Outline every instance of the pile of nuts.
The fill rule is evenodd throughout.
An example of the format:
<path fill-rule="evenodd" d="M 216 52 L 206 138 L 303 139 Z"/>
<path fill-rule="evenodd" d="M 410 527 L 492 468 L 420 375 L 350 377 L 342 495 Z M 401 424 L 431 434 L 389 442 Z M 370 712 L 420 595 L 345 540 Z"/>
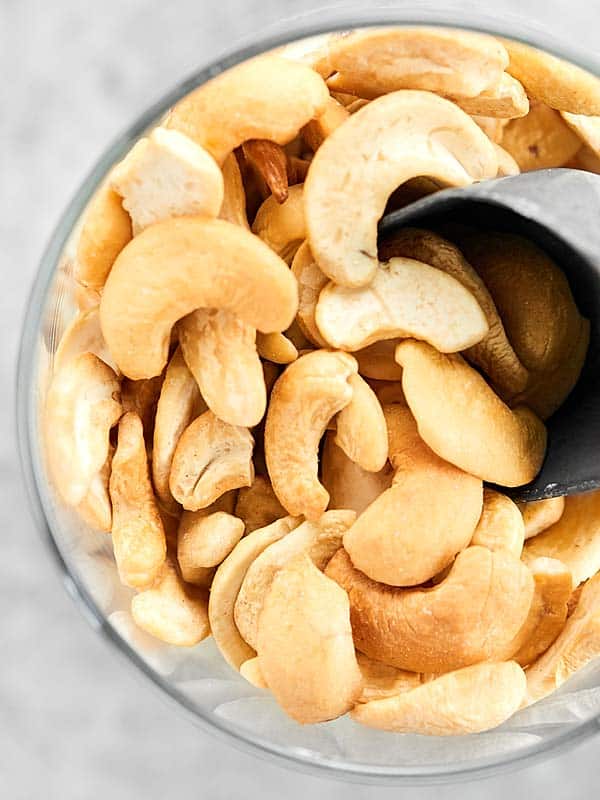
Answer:
<path fill-rule="evenodd" d="M 564 274 L 542 250 L 519 236 L 455 226 L 442 230 L 404 229 L 378 244 L 377 224 L 384 212 L 447 186 L 455 187 L 535 168 L 565 166 L 600 171 L 600 81 L 578 68 L 522 44 L 459 30 L 386 27 L 320 37 L 311 48 L 290 46 L 243 63 L 192 91 L 114 167 L 88 207 L 81 227 L 71 281 L 81 310 L 60 341 L 46 403 L 46 443 L 50 474 L 62 499 L 96 530 L 111 532 L 116 566 L 123 584 L 136 590 L 131 609 L 136 624 L 165 643 L 190 647 L 212 634 L 226 661 L 252 683 L 269 689 L 288 716 L 311 724 L 349 713 L 356 722 L 391 731 L 441 735 L 472 733 L 499 725 L 524 705 L 544 697 L 600 652 L 600 492 L 517 505 L 499 487 L 518 487 L 534 479 L 546 454 L 545 420 L 559 408 L 575 385 L 586 356 L 590 324 L 579 313 Z"/>

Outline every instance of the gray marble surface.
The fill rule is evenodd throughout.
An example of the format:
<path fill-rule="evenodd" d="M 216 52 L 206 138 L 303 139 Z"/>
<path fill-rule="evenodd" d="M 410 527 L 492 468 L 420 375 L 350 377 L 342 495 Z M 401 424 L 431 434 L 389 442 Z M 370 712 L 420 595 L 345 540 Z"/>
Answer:
<path fill-rule="evenodd" d="M 90 629 L 61 586 L 59 577 L 32 524 L 21 484 L 15 448 L 13 386 L 20 323 L 39 255 L 63 207 L 106 144 L 136 115 L 183 76 L 253 32 L 260 32 L 281 18 L 317 8 L 322 4 L 308 0 L 174 0 L 104 0 L 100 4 L 69 0 L 0 0 L 0 65 L 2 78 L 0 124 L 0 232 L 3 290 L 0 294 L 0 524 L 3 544 L 0 581 L 0 796 L 16 800 L 165 798 L 169 797 L 246 798 L 357 798 L 403 796 L 421 798 L 531 797 L 542 798 L 596 797 L 600 778 L 600 739 L 592 740 L 572 751 L 527 770 L 481 782 L 459 786 L 399 790 L 347 785 L 295 773 L 239 752 L 198 730 L 162 699 Z M 559 35 L 590 49 L 596 48 L 600 8 L 588 0 L 481 0 L 479 9 L 527 14 L 531 20 L 542 20 Z"/>

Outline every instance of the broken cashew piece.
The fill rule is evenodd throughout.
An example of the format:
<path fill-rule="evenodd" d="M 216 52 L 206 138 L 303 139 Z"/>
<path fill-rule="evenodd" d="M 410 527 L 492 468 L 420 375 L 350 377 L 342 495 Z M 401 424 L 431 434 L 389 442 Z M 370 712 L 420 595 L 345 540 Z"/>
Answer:
<path fill-rule="evenodd" d="M 525 540 L 536 536 L 560 520 L 564 512 L 565 506 L 565 497 L 559 496 L 538 501 L 522 502 L 517 503 L 523 517 L 525 529 Z"/>
<path fill-rule="evenodd" d="M 525 535 L 525 529 L 522 516 L 516 504 L 506 495 L 486 487 L 483 493 L 483 508 L 481 517 L 473 534 L 470 544 L 483 546 L 493 551 L 502 550 L 510 553 L 517 558 L 521 557 Z"/>
<path fill-rule="evenodd" d="M 223 200 L 219 215 L 220 218 L 244 228 L 249 229 L 246 207 L 246 195 L 240 169 L 235 154 L 231 153 L 225 160 L 222 166 L 224 189 Z"/>
<path fill-rule="evenodd" d="M 275 494 L 290 514 L 303 514 L 310 520 L 318 519 L 328 506 L 329 495 L 318 479 L 318 449 L 320 441 L 331 418 L 351 402 L 353 393 L 349 378 L 358 371 L 356 361 L 346 353 L 319 350 L 303 356 L 288 366 L 275 384 L 271 396 L 265 424 L 264 444 L 267 467 Z"/>
<path fill-rule="evenodd" d="M 511 121 L 504 130 L 500 144 L 514 159 L 522 172 L 553 167 L 561 167 L 573 158 L 581 147 L 581 143 L 578 137 L 555 110 L 543 104 L 539 103 L 532 106 L 527 116 Z"/>
<path fill-rule="evenodd" d="M 260 668 L 266 682 L 282 709 L 300 724 L 314 723 L 334 719 L 351 709 L 361 693 L 362 677 L 356 659 L 350 623 L 348 596 L 338 585 L 320 572 L 307 555 L 300 555 L 277 573 L 265 598 L 259 621 L 257 650 Z"/>
<path fill-rule="evenodd" d="M 336 428 L 335 444 L 343 450 L 346 455 L 363 469 L 370 472 L 378 472 L 385 466 L 388 456 L 388 436 L 384 414 L 377 396 L 360 375 L 353 374 L 347 379 L 352 389 L 352 400 L 335 416 Z"/>
<path fill-rule="evenodd" d="M 265 334 L 258 332 L 256 338 L 256 345 L 257 351 L 260 357 L 278 364 L 290 364 L 298 358 L 298 351 L 292 342 L 286 336 L 281 333 L 273 333 Z"/>
<path fill-rule="evenodd" d="M 239 490 L 235 506 L 235 516 L 239 518 L 244 522 L 246 535 L 259 528 L 265 527 L 280 518 L 286 515 L 286 511 L 280 503 L 275 494 L 268 478 L 262 475 L 256 475 L 250 487 L 243 487 Z"/>
<path fill-rule="evenodd" d="M 315 319 L 315 312 L 321 290 L 328 284 L 328 279 L 316 263 L 307 242 L 303 242 L 299 247 L 292 261 L 291 268 L 297 281 L 299 301 L 296 322 L 301 331 L 308 340 L 315 345 L 326 349 L 329 345 L 320 332 Z"/>
<path fill-rule="evenodd" d="M 304 213 L 303 184 L 297 184 L 289 188 L 288 197 L 282 204 L 278 203 L 274 197 L 268 197 L 262 204 L 258 210 L 252 226 L 252 231 L 289 265 L 291 263 L 300 245 L 306 237 Z"/>

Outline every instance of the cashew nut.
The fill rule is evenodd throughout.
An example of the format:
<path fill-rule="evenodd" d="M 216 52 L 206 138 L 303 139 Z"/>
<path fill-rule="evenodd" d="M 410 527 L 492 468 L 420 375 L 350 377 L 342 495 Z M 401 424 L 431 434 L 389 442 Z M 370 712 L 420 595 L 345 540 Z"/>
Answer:
<path fill-rule="evenodd" d="M 537 501 L 523 502 L 517 503 L 522 514 L 525 528 L 525 540 L 536 536 L 560 520 L 563 514 L 565 506 L 565 497 L 560 496 Z"/>
<path fill-rule="evenodd" d="M 191 583 L 197 583 L 198 577 L 204 582 L 206 575 L 205 570 L 218 565 L 227 557 L 244 534 L 244 522 L 228 512 L 214 511 L 208 515 L 196 516 L 200 512 L 184 512 L 179 526 L 177 555 L 184 579 Z M 197 577 L 196 573 L 197 569 L 201 571 Z"/>
<path fill-rule="evenodd" d="M 237 491 L 233 490 L 222 495 L 212 504 L 207 508 L 196 511 L 184 511 L 178 521 L 175 529 L 174 546 L 177 552 L 177 559 L 182 576 L 186 582 L 209 589 L 215 572 L 215 567 L 199 566 L 196 545 L 200 539 L 200 555 L 204 554 L 202 547 L 207 537 L 203 537 L 202 533 L 198 533 L 198 527 L 202 528 L 202 521 L 219 512 L 223 513 L 227 517 L 233 514 Z M 208 534 L 211 538 L 212 532 L 209 524 Z M 239 536 L 230 549 L 239 541 Z M 226 532 L 231 532 L 231 525 Z M 228 552 L 217 563 L 223 560 Z M 167 519 L 173 520 L 172 516 Z"/>
<path fill-rule="evenodd" d="M 305 211 L 310 247 L 320 268 L 331 280 L 348 287 L 365 286 L 372 281 L 378 269 L 377 248 L 377 223 L 393 190 L 411 178 L 421 175 L 429 176 L 447 185 L 462 186 L 497 175 L 497 157 L 491 142 L 469 116 L 451 102 L 430 93 L 414 91 L 398 91 L 375 100 L 353 115 L 325 140 L 315 155 L 305 183 Z"/>
<path fill-rule="evenodd" d="M 575 155 L 581 146 L 580 139 L 563 120 L 558 112 L 543 104 L 539 103 L 532 106 L 527 116 L 513 120 L 505 127 L 500 144 L 515 160 L 523 173 L 530 170 L 564 166 Z"/>
<path fill-rule="evenodd" d="M 235 154 L 231 153 L 223 162 L 222 169 L 224 188 L 223 202 L 219 214 L 219 218 L 248 229 L 249 227 L 246 210 L 246 198 L 244 186 L 239 166 Z"/>
<path fill-rule="evenodd" d="M 116 366 L 112 360 L 101 331 L 99 317 L 98 308 L 94 307 L 76 316 L 65 329 L 54 355 L 54 372 L 58 371 L 69 362 L 83 353 L 92 353 L 118 373 Z"/>
<path fill-rule="evenodd" d="M 122 404 L 124 413 L 133 412 L 139 416 L 142 422 L 145 437 L 150 444 L 153 439 L 157 406 L 163 383 L 163 374 L 153 378 L 134 381 L 126 378 L 122 380 L 121 388 Z"/>
<path fill-rule="evenodd" d="M 297 281 L 299 300 L 296 321 L 301 331 L 308 340 L 319 347 L 327 348 L 328 344 L 322 336 L 315 319 L 315 312 L 321 290 L 327 285 L 328 280 L 313 258 L 308 242 L 304 242 L 298 249 L 293 259 L 291 266 L 292 271 Z"/>
<path fill-rule="evenodd" d="M 324 111 L 318 118 L 313 120 L 306 125 L 302 131 L 302 136 L 308 147 L 314 152 L 316 152 L 324 140 L 336 129 L 347 120 L 351 112 L 343 105 L 333 97 L 330 97 Z"/>
<path fill-rule="evenodd" d="M 257 650 L 260 668 L 266 682 L 282 709 L 296 721 L 305 724 L 333 719 L 350 710 L 360 695 L 362 678 L 356 659 L 350 622 L 348 597 L 342 589 L 320 571 L 306 555 L 301 555 L 277 573 L 265 598 L 259 621 Z"/>
<path fill-rule="evenodd" d="M 112 507 L 108 489 L 114 447 L 110 446 L 107 458 L 101 469 L 94 477 L 84 498 L 75 508 L 84 521 L 94 529 L 105 532 L 110 533 L 112 526 Z"/>
<path fill-rule="evenodd" d="M 357 701 L 359 703 L 366 703 L 372 700 L 395 696 L 421 685 L 423 677 L 418 673 L 400 670 L 395 667 L 376 661 L 357 651 L 356 654 L 357 662 L 361 672 L 363 682 L 362 691 Z"/>
<path fill-rule="evenodd" d="M 449 564 L 457 553 L 468 545 L 481 515 L 483 494 L 481 481 L 443 461 L 420 439 L 415 422 L 409 410 L 399 404 L 384 408 L 389 438 L 390 461 L 394 470 L 393 485 L 373 501 L 344 536 L 344 546 L 354 566 L 371 579 L 394 586 L 413 586 L 427 581 Z"/>
<path fill-rule="evenodd" d="M 280 333 L 273 333 L 265 334 L 258 332 L 256 338 L 256 349 L 261 358 L 280 364 L 290 364 L 298 358 L 298 352 L 295 346 L 287 337 Z"/>
<path fill-rule="evenodd" d="M 352 389 L 348 378 L 357 371 L 356 361 L 346 353 L 319 350 L 303 356 L 288 366 L 274 385 L 266 418 L 264 441 L 266 463 L 275 494 L 288 513 L 305 515 L 308 519 L 315 520 L 326 510 L 330 497 L 318 479 L 318 446 L 330 419 L 352 401 Z"/>
<path fill-rule="evenodd" d="M 257 475 L 250 487 L 240 488 L 235 505 L 235 515 L 244 522 L 246 535 L 259 528 L 265 527 L 286 514 L 285 510 L 277 498 L 268 478 L 261 475 Z"/>
<path fill-rule="evenodd" d="M 289 188 L 288 196 L 284 203 L 279 204 L 273 196 L 268 197 L 259 208 L 252 226 L 252 232 L 261 239 L 278 255 L 290 265 L 300 245 L 306 236 L 303 199 L 303 184 L 297 184 Z"/>
<path fill-rule="evenodd" d="M 357 374 L 353 374 L 347 379 L 352 389 L 352 400 L 335 416 L 337 431 L 334 443 L 353 461 L 363 469 L 370 472 L 378 472 L 385 466 L 388 456 L 388 440 L 386 424 L 382 408 L 376 395 L 366 382 Z"/>
<path fill-rule="evenodd" d="M 519 118 L 528 114 L 530 106 L 527 95 L 521 83 L 507 73 L 503 73 L 498 83 L 474 97 L 463 97 L 455 95 L 449 97 L 467 113 L 471 115 L 500 118 Z"/>
<path fill-rule="evenodd" d="M 584 144 L 588 152 L 597 159 L 600 157 L 600 117 L 596 116 L 589 116 L 574 114 L 567 112 L 562 112 L 561 116 L 577 135 Z"/>
<path fill-rule="evenodd" d="M 394 732 L 442 736 L 478 733 L 498 726 L 518 710 L 525 696 L 527 685 L 525 674 L 519 665 L 512 661 L 507 662 L 475 664 L 443 675 L 425 684 L 392 697 L 377 699 L 355 706 L 350 715 L 354 720 L 370 727 Z"/>
<path fill-rule="evenodd" d="M 505 118 L 490 117 L 484 116 L 473 115 L 472 118 L 486 134 L 493 143 L 499 144 L 502 139 L 504 131 L 510 120 Z"/>
<path fill-rule="evenodd" d="M 102 330 L 110 351 L 123 373 L 133 379 L 145 378 L 160 374 L 167 358 L 171 329 L 177 321 L 198 308 L 219 308 L 230 311 L 246 323 L 264 332 L 281 331 L 288 327 L 294 317 L 297 306 L 296 282 L 284 262 L 255 236 L 236 225 L 217 219 L 181 217 L 152 225 L 132 240 L 117 258 L 105 286 L 100 305 L 100 315 Z"/>
<path fill-rule="evenodd" d="M 506 151 L 499 144 L 494 144 L 498 160 L 498 177 L 504 177 L 518 175 L 521 171 L 518 164 L 511 154 Z"/>
<path fill-rule="evenodd" d="M 470 544 L 483 546 L 493 551 L 503 550 L 513 555 L 517 558 L 521 557 L 524 542 L 525 528 L 522 516 L 517 506 L 509 497 L 489 488 L 484 488 L 483 497 L 483 508 L 481 517 L 473 534 Z"/>
<path fill-rule="evenodd" d="M 535 414 L 524 406 L 510 410 L 486 383 L 484 379 L 457 354 L 447 355 L 439 353 L 423 342 L 406 341 L 397 346 L 396 359 L 403 367 L 403 390 L 408 404 L 416 420 L 420 436 L 437 455 L 467 472 L 484 480 L 504 486 L 521 486 L 533 480 L 541 467 L 545 453 L 547 436 L 545 427 Z"/>
<path fill-rule="evenodd" d="M 277 203 L 281 204 L 285 202 L 288 196 L 288 165 L 287 154 L 281 146 L 273 142 L 262 139 L 254 139 L 244 142 L 242 147 L 245 158 L 251 166 L 261 177 L 270 191 L 271 195 Z"/>
<path fill-rule="evenodd" d="M 375 582 L 354 567 L 345 549 L 339 550 L 326 567 L 325 574 L 334 579 L 348 592 L 353 633 L 357 649 L 375 659 L 409 671 L 441 673 L 485 660 L 493 660 L 515 636 L 527 618 L 533 595 L 534 583 L 530 572 L 524 564 L 506 552 L 495 552 L 477 546 L 469 547 L 458 554 L 448 577 L 432 588 L 397 588 Z"/>
<path fill-rule="evenodd" d="M 239 670 L 241 676 L 247 680 L 251 684 L 257 688 L 267 689 L 268 688 L 260 667 L 258 655 L 242 663 Z"/>
<path fill-rule="evenodd" d="M 402 371 L 394 359 L 395 349 L 399 342 L 397 338 L 387 340 L 380 340 L 352 353 L 359 365 L 359 373 L 366 378 L 383 381 L 401 381 Z"/>
<path fill-rule="evenodd" d="M 172 495 L 187 510 L 195 511 L 207 507 L 227 491 L 251 484 L 254 477 L 252 455 L 254 440 L 247 428 L 227 424 L 218 418 L 210 411 L 206 411 L 190 423 L 179 439 L 172 460 L 169 484 Z"/>

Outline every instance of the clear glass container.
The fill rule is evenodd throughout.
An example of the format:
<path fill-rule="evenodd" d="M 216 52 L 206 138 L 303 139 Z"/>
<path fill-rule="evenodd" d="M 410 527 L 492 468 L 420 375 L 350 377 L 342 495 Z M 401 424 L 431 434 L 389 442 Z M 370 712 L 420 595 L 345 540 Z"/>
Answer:
<path fill-rule="evenodd" d="M 250 43 L 187 78 L 135 122 L 107 150 L 86 179 L 61 218 L 44 255 L 30 297 L 22 335 L 18 380 L 18 425 L 22 463 L 33 515 L 41 534 L 60 567 L 66 588 L 94 627 L 201 728 L 253 753 L 305 770 L 330 774 L 339 779 L 398 784 L 435 783 L 486 775 L 548 756 L 600 730 L 600 662 L 590 665 L 551 697 L 516 714 L 510 721 L 490 732 L 472 736 L 440 738 L 384 733 L 359 726 L 347 718 L 303 728 L 286 717 L 266 691 L 255 689 L 224 663 L 211 638 L 190 649 L 165 645 L 134 627 L 129 611 L 132 590 L 120 586 L 108 536 L 90 531 L 74 513 L 57 500 L 47 478 L 40 432 L 40 414 L 58 340 L 76 309 L 69 279 L 70 253 L 84 207 L 112 165 L 183 95 L 222 71 L 254 55 L 292 41 L 335 30 L 386 24 L 420 24 L 458 26 L 507 36 L 525 41 L 573 61 L 600 76 L 600 61 L 551 39 L 548 33 L 509 17 L 496 18 L 476 11 L 443 10 L 449 4 L 420 4 L 419 8 L 353 10 L 327 9 L 282 23 L 265 38 Z"/>

